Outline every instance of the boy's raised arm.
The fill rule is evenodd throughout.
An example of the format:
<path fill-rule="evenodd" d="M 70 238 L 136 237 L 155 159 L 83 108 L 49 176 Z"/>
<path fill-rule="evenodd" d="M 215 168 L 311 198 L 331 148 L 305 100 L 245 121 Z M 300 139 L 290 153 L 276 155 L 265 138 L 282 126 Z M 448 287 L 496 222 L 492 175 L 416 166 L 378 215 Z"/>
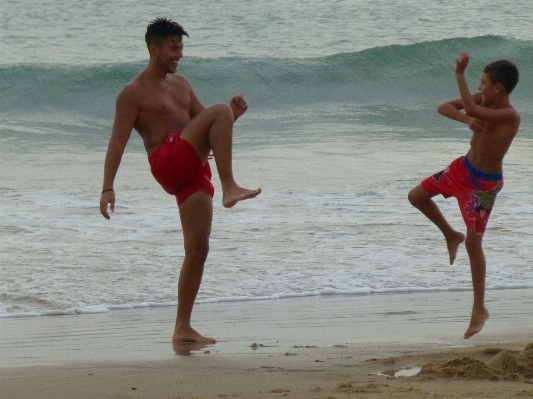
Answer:
<path fill-rule="evenodd" d="M 456 99 L 444 103 L 440 105 L 437 109 L 438 113 L 450 119 L 463 123 L 467 124 L 469 118 L 462 110 L 464 109 L 463 104 L 461 99 Z"/>
<path fill-rule="evenodd" d="M 461 52 L 456 61 L 456 68 L 455 73 L 463 107 L 467 116 L 491 123 L 504 124 L 510 124 L 515 122 L 518 116 L 515 110 L 511 107 L 494 109 L 482 106 L 480 104 L 470 92 L 465 78 L 464 73 L 469 61 L 469 56 L 466 51 Z"/>
<path fill-rule="evenodd" d="M 458 98 L 444 103 L 439 106 L 437 110 L 440 114 L 450 119 L 466 124 L 471 125 L 473 118 L 469 116 L 464 112 L 463 113 L 464 108 L 462 99 Z M 481 94 L 478 92 L 472 95 L 475 103 L 478 104 L 481 102 Z"/>

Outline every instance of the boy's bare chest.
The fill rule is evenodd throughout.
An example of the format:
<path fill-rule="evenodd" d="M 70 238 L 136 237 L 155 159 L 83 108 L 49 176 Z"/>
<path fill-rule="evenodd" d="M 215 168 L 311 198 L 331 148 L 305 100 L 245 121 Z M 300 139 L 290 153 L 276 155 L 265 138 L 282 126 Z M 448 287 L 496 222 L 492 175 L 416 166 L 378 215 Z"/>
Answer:
<path fill-rule="evenodd" d="M 513 140 L 514 136 L 513 132 L 508 129 L 504 126 L 498 125 L 489 125 L 484 132 L 477 132 L 473 133 L 471 141 L 471 146 L 473 150 L 481 154 L 492 155 L 499 155 L 503 156 L 507 151 Z"/>

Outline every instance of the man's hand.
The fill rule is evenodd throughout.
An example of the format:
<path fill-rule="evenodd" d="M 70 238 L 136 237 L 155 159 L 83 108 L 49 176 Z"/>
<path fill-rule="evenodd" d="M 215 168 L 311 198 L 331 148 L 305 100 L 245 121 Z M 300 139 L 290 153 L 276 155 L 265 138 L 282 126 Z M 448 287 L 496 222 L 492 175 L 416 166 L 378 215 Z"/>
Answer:
<path fill-rule="evenodd" d="M 233 112 L 234 116 L 234 120 L 237 120 L 240 116 L 244 114 L 248 108 L 248 106 L 242 95 L 237 95 L 232 98 L 230 102 L 230 106 Z"/>
<path fill-rule="evenodd" d="M 468 64 L 469 60 L 469 54 L 465 51 L 463 51 L 457 56 L 456 61 L 456 67 L 455 71 L 456 75 L 459 74 L 464 74 L 464 72 Z"/>
<path fill-rule="evenodd" d="M 106 191 L 101 194 L 100 203 L 100 212 L 105 218 L 109 220 L 110 218 L 110 214 L 109 216 L 107 209 L 108 209 L 108 205 L 109 203 L 111 212 L 114 212 L 115 196 L 115 195 L 114 191 L 110 190 Z"/>

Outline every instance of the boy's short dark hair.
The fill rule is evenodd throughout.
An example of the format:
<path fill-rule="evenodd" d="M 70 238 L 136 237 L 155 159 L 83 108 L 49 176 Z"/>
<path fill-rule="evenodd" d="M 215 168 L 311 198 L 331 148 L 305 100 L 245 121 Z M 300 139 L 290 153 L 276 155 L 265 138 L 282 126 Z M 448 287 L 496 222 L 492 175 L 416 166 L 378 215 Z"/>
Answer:
<path fill-rule="evenodd" d="M 513 63 L 507 60 L 500 60 L 491 63 L 485 67 L 483 71 L 491 81 L 493 84 L 500 83 L 504 86 L 506 92 L 511 93 L 515 87 L 518 82 L 519 78 L 519 74 L 517 66 Z"/>
<path fill-rule="evenodd" d="M 145 36 L 145 40 L 147 45 L 148 46 L 153 43 L 159 46 L 161 46 L 166 39 L 170 37 L 179 37 L 180 39 L 184 36 L 188 36 L 187 32 L 183 28 L 182 26 L 172 20 L 165 17 L 161 17 L 156 19 L 149 23 Z"/>

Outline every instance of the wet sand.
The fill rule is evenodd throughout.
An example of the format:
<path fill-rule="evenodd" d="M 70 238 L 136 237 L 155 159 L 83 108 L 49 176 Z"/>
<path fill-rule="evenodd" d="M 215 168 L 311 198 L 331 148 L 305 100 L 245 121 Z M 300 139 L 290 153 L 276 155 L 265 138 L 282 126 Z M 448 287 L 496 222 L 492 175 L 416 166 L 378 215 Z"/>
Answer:
<path fill-rule="evenodd" d="M 467 326 L 471 300 L 471 292 L 445 292 L 352 296 L 329 296 L 259 301 L 245 301 L 196 305 L 193 325 L 201 332 L 216 338 L 220 341 L 211 346 L 185 345 L 173 346 L 170 341 L 175 314 L 172 307 L 132 309 L 92 315 L 0 319 L 0 396 L 8 398 L 218 398 L 417 398 L 521 398 L 533 397 L 533 348 L 527 347 L 533 340 L 533 290 L 488 290 L 486 303 L 492 315 L 482 332 L 468 340 L 461 338 Z"/>

